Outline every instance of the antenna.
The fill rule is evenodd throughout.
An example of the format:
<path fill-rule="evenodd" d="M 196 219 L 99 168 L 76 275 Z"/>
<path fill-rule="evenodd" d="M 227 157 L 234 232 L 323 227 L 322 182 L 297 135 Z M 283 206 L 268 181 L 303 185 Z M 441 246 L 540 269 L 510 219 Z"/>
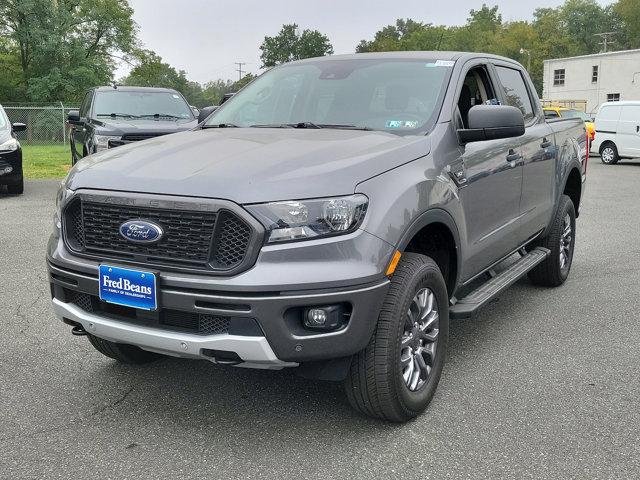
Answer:
<path fill-rule="evenodd" d="M 598 44 L 603 47 L 601 52 L 605 53 L 609 50 L 608 49 L 609 44 L 612 44 L 616 42 L 610 38 L 617 34 L 617 32 L 604 32 L 602 33 L 598 33 L 593 35 L 602 38 L 602 41 Z"/>

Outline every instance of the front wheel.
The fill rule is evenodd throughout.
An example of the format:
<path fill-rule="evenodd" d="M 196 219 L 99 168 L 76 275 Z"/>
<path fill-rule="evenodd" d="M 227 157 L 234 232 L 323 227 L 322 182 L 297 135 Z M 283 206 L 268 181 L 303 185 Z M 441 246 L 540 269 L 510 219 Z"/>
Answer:
<path fill-rule="evenodd" d="M 429 404 L 436 390 L 443 367 L 447 345 L 449 321 L 447 289 L 442 275 L 436 263 L 429 257 L 413 253 L 404 253 L 392 278 L 391 285 L 380 312 L 375 332 L 366 348 L 354 356 L 345 385 L 346 394 L 352 406 L 363 414 L 395 422 L 404 422 L 420 414 Z"/>
<path fill-rule="evenodd" d="M 19 182 L 15 184 L 8 185 L 7 188 L 9 194 L 18 195 L 23 194 L 24 190 L 24 180 L 22 177 Z"/>
<path fill-rule="evenodd" d="M 614 143 L 606 143 L 601 147 L 600 152 L 601 159 L 602 163 L 609 165 L 616 164 L 620 159 L 617 148 Z"/>

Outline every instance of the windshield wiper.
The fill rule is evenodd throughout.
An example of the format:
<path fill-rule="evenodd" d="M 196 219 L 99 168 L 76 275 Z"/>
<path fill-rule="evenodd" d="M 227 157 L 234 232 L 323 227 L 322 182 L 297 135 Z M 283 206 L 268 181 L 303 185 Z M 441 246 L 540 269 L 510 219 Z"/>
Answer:
<path fill-rule="evenodd" d="M 350 124 L 317 124 L 318 128 L 337 129 L 361 130 L 366 131 L 371 131 L 372 129 L 368 127 L 361 127 L 356 125 Z"/>
<path fill-rule="evenodd" d="M 108 114 L 97 114 L 97 117 L 110 117 L 114 118 L 118 117 L 127 118 L 140 118 L 139 116 L 125 113 L 112 113 Z"/>
<path fill-rule="evenodd" d="M 157 113 L 153 114 L 148 114 L 140 115 L 140 118 L 169 118 L 180 119 L 184 117 L 182 117 L 170 114 L 160 113 Z"/>
<path fill-rule="evenodd" d="M 351 124 L 319 124 L 312 122 L 306 121 L 304 122 L 291 123 L 277 124 L 259 124 L 251 125 L 252 128 L 286 128 L 309 129 L 342 129 L 359 130 L 370 131 L 371 129 L 367 127 L 361 127 Z"/>
<path fill-rule="evenodd" d="M 231 123 L 222 123 L 218 124 L 204 125 L 200 128 L 204 129 L 215 128 L 240 128 L 239 126 Z"/>

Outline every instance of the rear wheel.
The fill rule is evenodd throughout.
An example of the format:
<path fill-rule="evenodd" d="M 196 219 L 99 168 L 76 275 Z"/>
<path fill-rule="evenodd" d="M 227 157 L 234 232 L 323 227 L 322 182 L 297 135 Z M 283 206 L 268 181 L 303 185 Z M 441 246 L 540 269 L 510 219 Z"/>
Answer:
<path fill-rule="evenodd" d="M 9 195 L 10 194 L 15 194 L 15 195 L 19 194 L 23 194 L 24 190 L 24 180 L 22 177 L 19 182 L 15 184 L 9 185 L 7 187 Z"/>
<path fill-rule="evenodd" d="M 354 356 L 345 385 L 346 394 L 352 406 L 363 414 L 395 422 L 404 422 L 420 414 L 429 404 L 436 390 L 444 364 L 448 335 L 448 295 L 443 277 L 436 263 L 430 257 L 405 252 L 392 278 L 390 287 L 379 315 L 376 330 L 367 347 Z"/>
<path fill-rule="evenodd" d="M 620 159 L 616 145 L 610 142 L 603 144 L 600 150 L 600 154 L 602 163 L 610 165 L 611 164 L 616 164 Z"/>
<path fill-rule="evenodd" d="M 98 351 L 104 355 L 125 364 L 142 364 L 149 363 L 161 358 L 161 355 L 146 351 L 132 345 L 122 344 L 113 342 L 88 334 L 87 336 L 92 346 Z"/>
<path fill-rule="evenodd" d="M 547 236 L 536 242 L 534 246 L 540 246 L 548 248 L 551 252 L 545 261 L 529 272 L 529 278 L 535 284 L 543 286 L 556 287 L 562 285 L 566 280 L 569 274 L 572 263 L 575 241 L 575 209 L 573 203 L 568 196 L 562 195 L 559 206 L 550 231 Z"/>

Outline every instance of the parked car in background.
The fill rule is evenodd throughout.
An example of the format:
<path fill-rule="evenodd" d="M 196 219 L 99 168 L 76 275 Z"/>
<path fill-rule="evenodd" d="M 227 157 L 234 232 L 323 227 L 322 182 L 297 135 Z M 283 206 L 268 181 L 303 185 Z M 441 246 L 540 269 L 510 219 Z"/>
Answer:
<path fill-rule="evenodd" d="M 601 161 L 606 164 L 616 164 L 620 159 L 640 157 L 640 101 L 619 101 L 603 103 L 599 109 L 595 121 L 597 139 L 592 146 L 592 150 L 600 153 Z"/>
<path fill-rule="evenodd" d="M 571 268 L 588 153 L 585 126 L 578 118 L 546 123 L 533 83 L 521 65 L 507 58 L 483 54 L 421 51 L 331 56 L 290 63 L 269 70 L 223 105 L 197 129 L 99 154 L 73 168 L 58 191 L 56 215 L 47 253 L 54 312 L 77 335 L 85 335 L 98 352 L 123 363 L 146 363 L 162 354 L 261 369 L 297 368 L 302 376 L 343 381 L 351 405 L 362 413 L 392 421 L 406 421 L 424 410 L 434 395 L 446 357 L 449 318 L 468 318 L 527 273 L 536 285 L 555 287 L 565 283 Z"/>
<path fill-rule="evenodd" d="M 584 121 L 589 137 L 590 142 L 593 142 L 595 135 L 595 125 L 592 118 L 586 113 L 579 110 L 556 106 L 547 106 L 543 108 L 544 114 L 546 119 L 563 118 L 579 118 Z"/>
<path fill-rule="evenodd" d="M 175 90 L 162 88 L 116 86 L 93 88 L 87 92 L 79 110 L 69 112 L 68 121 L 71 126 L 70 142 L 73 163 L 90 154 L 134 142 L 191 129 L 199 124 L 191 107 L 182 95 Z"/>
<path fill-rule="evenodd" d="M 20 123 L 11 124 L 2 106 L 0 104 L 0 185 L 6 185 L 10 194 L 22 194 L 24 190 L 24 184 L 21 146 L 15 135 L 15 132 L 24 131 L 27 125 Z"/>

